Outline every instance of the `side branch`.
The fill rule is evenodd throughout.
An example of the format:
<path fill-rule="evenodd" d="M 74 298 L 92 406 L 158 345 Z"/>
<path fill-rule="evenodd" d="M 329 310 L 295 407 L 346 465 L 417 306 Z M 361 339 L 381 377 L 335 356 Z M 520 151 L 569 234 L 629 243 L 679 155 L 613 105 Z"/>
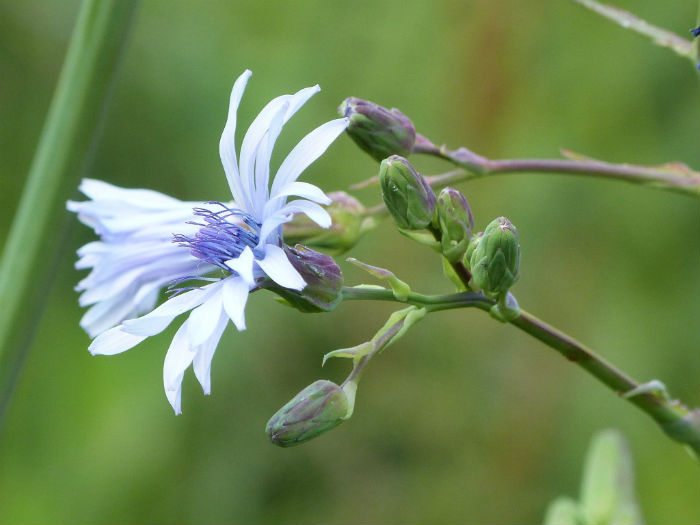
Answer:
<path fill-rule="evenodd" d="M 424 139 L 419 149 L 414 152 L 440 157 L 462 167 L 466 171 L 455 171 L 433 177 L 426 178 L 433 187 L 441 187 L 478 177 L 498 174 L 517 173 L 555 173 L 592 176 L 601 178 L 614 179 L 650 186 L 700 198 L 700 174 L 681 163 L 671 163 L 660 166 L 651 167 L 628 164 L 615 164 L 585 157 L 565 151 L 566 159 L 514 159 L 492 160 L 475 153 L 463 147 L 453 151 L 444 146 L 439 147 Z"/>
<path fill-rule="evenodd" d="M 700 413 L 698 409 L 691 410 L 678 401 L 669 399 L 660 392 L 653 390 L 646 391 L 642 385 L 611 364 L 581 343 L 522 309 L 520 315 L 509 323 L 539 340 L 588 372 L 613 391 L 649 415 L 669 437 L 689 447 L 700 457 Z M 482 295 L 468 292 L 444 295 L 427 295 L 411 293 L 405 301 L 398 301 L 391 290 L 379 287 L 344 287 L 343 292 L 343 300 L 373 300 L 401 302 L 427 308 L 428 312 L 474 306 L 487 312 L 494 306 L 494 301 Z"/>

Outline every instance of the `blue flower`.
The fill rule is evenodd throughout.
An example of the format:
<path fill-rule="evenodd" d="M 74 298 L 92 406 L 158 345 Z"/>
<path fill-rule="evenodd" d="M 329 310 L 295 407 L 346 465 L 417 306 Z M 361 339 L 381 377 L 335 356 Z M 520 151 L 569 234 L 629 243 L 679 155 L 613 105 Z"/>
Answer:
<path fill-rule="evenodd" d="M 347 119 L 338 119 L 325 123 L 308 134 L 291 151 L 271 179 L 269 165 L 273 147 L 284 125 L 320 88 L 316 86 L 304 89 L 295 94 L 277 97 L 266 105 L 250 126 L 242 142 L 239 160 L 235 146 L 236 116 L 240 100 L 251 73 L 247 70 L 236 80 L 231 94 L 228 118 L 220 140 L 220 155 L 234 203 L 208 202 L 189 209 L 196 219 L 179 223 L 172 246 L 186 256 L 177 272 L 168 267 L 150 273 L 142 269 L 156 262 L 145 253 L 148 264 L 134 263 L 134 271 L 149 275 L 146 282 L 157 289 L 165 279 L 196 277 L 218 267 L 229 275 L 203 286 L 179 289 L 177 294 L 142 317 L 128 320 L 98 335 L 89 348 L 91 354 L 112 355 L 130 349 L 147 338 L 163 331 L 179 315 L 190 312 L 188 317 L 176 332 L 165 358 L 163 377 L 166 395 L 177 415 L 181 412 L 181 386 L 185 371 L 191 366 L 206 395 L 211 389 L 210 371 L 212 358 L 222 334 L 230 319 L 240 331 L 245 329 L 244 309 L 249 292 L 272 282 L 285 288 L 300 290 L 307 284 L 288 259 L 283 249 L 282 226 L 296 214 L 304 214 L 323 228 L 331 226 L 331 218 L 321 205 L 330 203 L 330 199 L 317 187 L 297 180 L 301 173 L 322 154 L 347 126 Z M 176 203 L 171 203 L 171 210 L 178 221 L 185 216 Z M 91 203 L 72 203 L 74 211 Z M 83 221 L 89 223 L 91 217 L 83 210 Z M 89 293 L 88 284 L 83 283 L 84 296 Z M 139 303 L 134 310 L 141 310 L 145 303 Z M 100 268 L 93 264 L 93 272 L 88 279 Z M 168 257 L 176 257 L 175 252 L 168 251 Z M 134 221 L 123 215 L 118 214 L 119 218 Z M 97 327 L 84 322 L 96 332 Z M 104 281 L 105 287 L 109 288 L 110 281 Z"/>

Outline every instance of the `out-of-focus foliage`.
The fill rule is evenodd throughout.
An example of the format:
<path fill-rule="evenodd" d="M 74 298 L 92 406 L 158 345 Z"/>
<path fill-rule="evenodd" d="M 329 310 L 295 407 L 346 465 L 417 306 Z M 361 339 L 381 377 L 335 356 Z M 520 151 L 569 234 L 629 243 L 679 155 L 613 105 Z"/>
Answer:
<path fill-rule="evenodd" d="M 383 324 L 392 307 L 386 304 L 347 304 L 328 314 L 305 315 L 276 303 L 272 294 L 254 294 L 247 309 L 248 331 L 239 334 L 230 326 L 215 357 L 212 397 L 202 397 L 192 376 L 186 376 L 182 416 L 174 417 L 162 391 L 161 366 L 173 329 L 118 357 L 90 357 L 73 286 L 82 275 L 73 269 L 74 250 L 93 236 L 69 216 L 55 231 L 64 237 L 65 254 L 57 269 L 49 303 L 0 436 L 0 522 L 317 523 L 538 522 L 554 495 L 576 493 L 582 457 L 595 430 L 614 425 L 629 439 L 637 468 L 638 499 L 649 523 L 698 523 L 698 467 L 648 419 L 542 344 L 478 311 L 452 311 L 429 316 L 366 370 L 352 420 L 327 435 L 292 450 L 273 447 L 264 434 L 266 420 L 300 389 L 319 378 L 340 381 L 348 371 L 344 359 L 319 367 L 324 352 L 364 342 Z M 149 187 L 185 199 L 229 199 L 217 148 L 232 82 L 245 67 L 254 71 L 240 115 L 247 123 L 271 97 L 319 82 L 323 89 L 283 131 L 279 151 L 285 151 L 313 126 L 334 118 L 338 103 L 352 95 L 401 109 L 433 141 L 465 146 L 490 157 L 555 157 L 560 146 L 611 161 L 654 164 L 676 159 L 698 168 L 698 77 L 685 61 L 569 2 L 472 1 L 296 2 L 144 0 L 89 176 L 130 187 Z M 675 396 L 699 405 L 700 231 L 697 200 L 622 183 L 551 175 L 512 175 L 462 184 L 480 231 L 494 217 L 505 215 L 517 224 L 523 253 L 520 280 L 513 290 L 522 306 L 588 344 L 641 380 L 661 378 Z M 77 1 L 0 0 L 0 241 L 4 241 L 38 137 L 78 7 Z M 419 292 L 448 291 L 437 255 L 400 236 L 388 220 L 348 255 L 393 270 Z M 307 178 L 329 192 L 377 174 L 378 164 L 344 136 L 309 170 Z M 621 1 L 617 4 L 681 34 L 694 25 L 696 1 L 643 2 Z M 355 193 L 367 206 L 381 202 L 378 187 Z M 366 274 L 343 262 L 346 283 L 366 281 Z M 410 157 L 427 174 L 442 169 L 439 161 Z"/>

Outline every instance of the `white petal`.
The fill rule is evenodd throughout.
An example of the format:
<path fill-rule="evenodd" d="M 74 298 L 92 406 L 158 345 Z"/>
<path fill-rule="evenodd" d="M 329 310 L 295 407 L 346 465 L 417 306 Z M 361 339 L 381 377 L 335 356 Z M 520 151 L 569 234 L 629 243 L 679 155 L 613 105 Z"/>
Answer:
<path fill-rule="evenodd" d="M 86 178 L 82 180 L 79 188 L 81 192 L 94 201 L 101 201 L 103 200 L 121 202 L 136 205 L 143 205 L 149 208 L 171 208 L 181 202 L 177 199 L 153 190 L 122 188 L 99 180 Z M 84 203 L 72 203 L 80 205 Z"/>
<path fill-rule="evenodd" d="M 235 82 L 231 93 L 229 109 L 227 121 L 221 136 L 219 147 L 220 155 L 221 159 L 231 191 L 235 201 L 242 207 L 246 205 L 243 190 L 240 184 L 240 180 L 235 147 L 235 135 L 237 110 L 248 80 L 252 74 L 248 69 Z"/>
<path fill-rule="evenodd" d="M 283 197 L 295 196 L 310 200 L 322 204 L 327 205 L 331 203 L 331 200 L 321 189 L 314 185 L 309 183 L 295 181 L 280 187 L 276 192 L 270 195 L 270 201 Z"/>
<path fill-rule="evenodd" d="M 258 150 L 266 134 L 270 128 L 273 120 L 279 111 L 286 111 L 290 95 L 283 95 L 272 100 L 265 106 L 254 120 L 248 129 L 242 143 L 240 152 L 239 173 L 240 184 L 246 200 L 246 206 L 245 211 L 252 213 L 254 212 L 253 203 L 255 192 L 255 181 L 254 177 L 255 161 Z"/>
<path fill-rule="evenodd" d="M 188 321 L 185 321 L 176 333 L 167 352 L 164 363 L 163 372 L 164 389 L 167 397 L 176 414 L 181 414 L 181 396 L 182 382 L 185 370 L 190 366 L 195 355 L 195 352 L 190 347 L 188 336 Z"/>
<path fill-rule="evenodd" d="M 91 354 L 96 355 L 114 355 L 125 351 L 135 346 L 144 340 L 147 336 L 138 336 L 123 331 L 121 326 L 117 326 L 101 334 L 92 342 L 88 348 Z"/>
<path fill-rule="evenodd" d="M 274 144 L 281 128 L 303 105 L 307 100 L 321 89 L 317 85 L 303 89 L 293 95 L 285 95 L 275 98 L 265 106 L 250 126 L 242 142 L 239 168 L 240 172 L 241 186 L 248 189 L 249 204 L 253 204 L 255 193 L 255 182 L 253 176 L 254 163 L 258 155 L 258 148 L 264 144 L 263 139 L 268 132 L 269 136 L 270 150 Z M 280 125 L 280 129 L 276 129 L 273 125 L 277 113 L 285 106 L 283 118 Z M 266 183 L 264 188 L 259 186 L 259 191 L 267 191 Z M 265 177 L 258 177 L 261 181 Z M 249 208 L 247 211 L 252 212 Z"/>
<path fill-rule="evenodd" d="M 83 316 L 80 321 L 80 326 L 93 338 L 123 321 L 125 319 L 130 317 L 135 308 L 131 298 L 130 290 L 126 290 L 127 293 L 116 296 L 111 299 L 93 305 Z"/>
<path fill-rule="evenodd" d="M 211 380 L 210 375 L 212 359 L 224 330 L 228 323 L 228 316 L 221 310 L 216 327 L 209 339 L 203 345 L 199 347 L 193 361 L 193 366 L 194 372 L 202 387 L 205 395 L 209 395 L 211 391 Z"/>
<path fill-rule="evenodd" d="M 239 331 L 246 330 L 244 313 L 245 307 L 249 293 L 249 287 L 242 279 L 234 277 L 229 277 L 224 280 L 223 289 L 223 305 L 226 313 L 233 322 Z"/>
<path fill-rule="evenodd" d="M 258 248 L 260 248 L 268 244 L 270 234 L 275 233 L 278 227 L 283 224 L 293 219 L 293 213 L 284 214 L 282 213 L 278 213 L 265 219 L 262 225 L 260 233 Z M 272 239 L 270 242 L 275 243 L 276 239 Z"/>
<path fill-rule="evenodd" d="M 294 200 L 282 207 L 277 213 L 286 215 L 293 213 L 302 213 L 306 215 L 320 226 L 327 229 L 332 223 L 332 219 L 326 210 L 317 204 L 306 200 Z"/>
<path fill-rule="evenodd" d="M 253 265 L 254 259 L 254 255 L 250 247 L 246 246 L 239 256 L 237 258 L 226 261 L 226 265 L 237 273 L 242 278 L 244 282 L 250 286 L 254 285 Z"/>
<path fill-rule="evenodd" d="M 257 150 L 255 164 L 255 186 L 253 196 L 254 201 L 253 204 L 254 209 L 250 212 L 257 217 L 261 217 L 268 198 L 270 163 L 271 154 L 275 143 L 281 131 L 284 122 L 284 118 L 290 105 L 288 100 L 279 109 L 272 119 L 267 134 L 263 137 Z"/>
<path fill-rule="evenodd" d="M 324 153 L 330 145 L 344 130 L 348 124 L 348 118 L 341 118 L 326 123 L 320 126 L 305 136 L 289 154 L 281 164 L 276 174 L 272 189 L 273 194 L 288 183 L 295 181 L 306 168 Z"/>
<path fill-rule="evenodd" d="M 213 294 L 203 303 L 192 311 L 188 320 L 188 336 L 191 347 L 197 347 L 201 345 L 211 336 L 215 329 L 219 318 L 223 309 L 221 295 L 221 291 L 219 290 Z"/>
<path fill-rule="evenodd" d="M 269 244 L 265 248 L 265 258 L 261 260 L 256 261 L 262 270 L 274 281 L 282 287 L 298 290 L 302 289 L 307 285 L 299 273 L 288 260 L 286 255 L 282 249 L 275 245 Z"/>
<path fill-rule="evenodd" d="M 174 318 L 202 304 L 215 289 L 220 281 L 198 289 L 190 290 L 170 299 L 148 314 L 137 319 L 128 320 L 123 323 L 123 329 L 131 334 L 143 336 L 151 336 L 161 332 L 171 323 Z"/>

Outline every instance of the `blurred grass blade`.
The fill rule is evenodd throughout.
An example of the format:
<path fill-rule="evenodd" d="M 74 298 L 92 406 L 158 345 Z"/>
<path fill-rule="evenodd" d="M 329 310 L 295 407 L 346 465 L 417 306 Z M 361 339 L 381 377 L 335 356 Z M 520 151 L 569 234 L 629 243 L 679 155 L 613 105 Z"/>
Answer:
<path fill-rule="evenodd" d="M 605 430 L 594 436 L 587 454 L 581 489 L 581 509 L 585 523 L 619 525 L 640 525 L 643 521 L 636 499 L 633 466 L 627 443 L 620 433 L 614 430 Z"/>
<path fill-rule="evenodd" d="M 545 514 L 544 525 L 581 525 L 582 523 L 577 502 L 567 497 L 560 497 L 552 502 L 547 509 Z"/>
<path fill-rule="evenodd" d="M 3 307 L 0 313 L 0 425 L 22 360 L 32 341 L 54 268 L 58 243 L 57 226 L 65 209 L 65 201 L 73 194 L 81 171 L 85 168 L 89 151 L 95 142 L 100 121 L 106 105 L 138 0 L 83 0 L 59 79 L 22 195 L 0 261 L 0 295 Z"/>

